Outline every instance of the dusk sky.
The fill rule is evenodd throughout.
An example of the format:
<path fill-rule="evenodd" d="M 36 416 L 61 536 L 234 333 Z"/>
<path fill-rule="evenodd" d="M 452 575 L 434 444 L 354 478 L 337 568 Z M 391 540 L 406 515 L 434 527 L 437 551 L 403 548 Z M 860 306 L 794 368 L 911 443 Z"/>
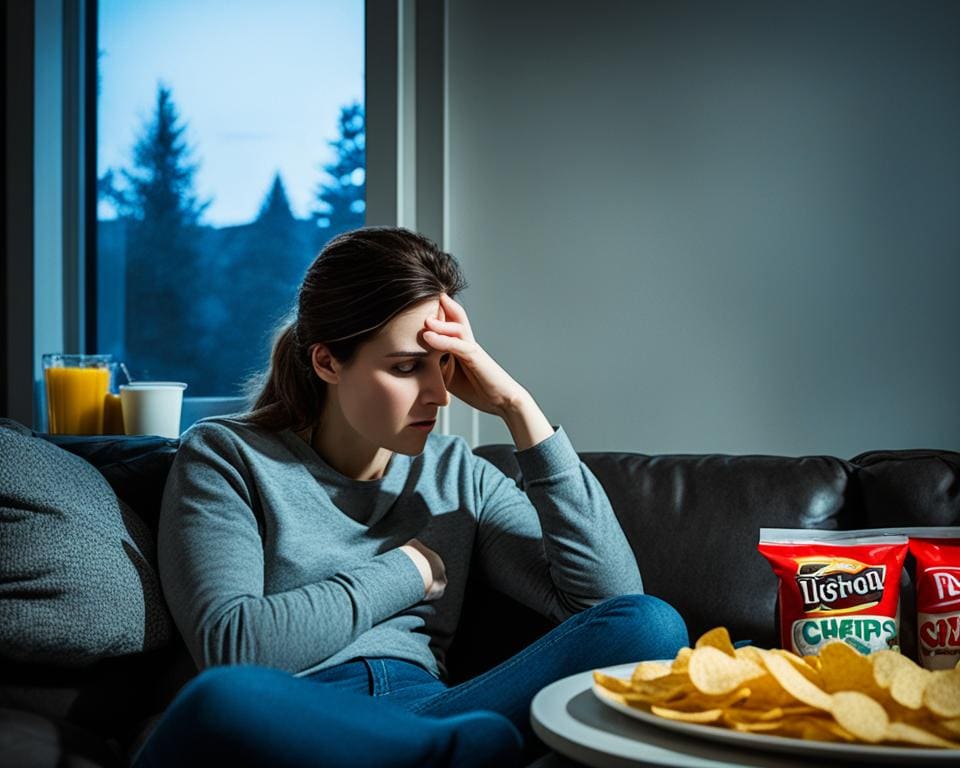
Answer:
<path fill-rule="evenodd" d="M 187 124 L 186 139 L 200 165 L 195 180 L 199 199 L 213 199 L 202 222 L 217 226 L 244 223 L 255 217 L 277 170 L 281 173 L 295 216 L 307 217 L 317 185 L 328 180 L 320 167 L 335 157 L 327 142 L 336 138 L 340 108 L 354 101 L 363 102 L 363 0 L 232 0 L 229 4 L 212 0 L 99 0 L 99 38 L 101 82 L 98 109 L 98 173 L 130 166 L 133 146 L 153 112 L 158 80 L 170 87 L 181 120 Z M 112 207 L 101 203 L 99 217 L 113 218 Z"/>

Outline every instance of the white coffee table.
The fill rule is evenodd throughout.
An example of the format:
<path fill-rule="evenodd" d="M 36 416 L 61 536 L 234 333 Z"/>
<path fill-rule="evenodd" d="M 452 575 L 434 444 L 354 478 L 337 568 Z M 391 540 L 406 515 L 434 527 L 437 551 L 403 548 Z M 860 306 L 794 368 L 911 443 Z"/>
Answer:
<path fill-rule="evenodd" d="M 641 722 L 614 710 L 597 700 L 591 689 L 593 684 L 592 672 L 588 671 L 565 678 L 542 689 L 531 702 L 531 721 L 534 732 L 549 747 L 564 756 L 596 768 L 614 768 L 644 766 L 663 766 L 689 768 L 729 768 L 747 766 L 761 766 L 765 768 L 807 768 L 812 765 L 827 766 L 821 759 L 749 750 L 690 737 Z M 630 664 L 605 670 L 616 676 L 629 677 L 636 664 Z"/>

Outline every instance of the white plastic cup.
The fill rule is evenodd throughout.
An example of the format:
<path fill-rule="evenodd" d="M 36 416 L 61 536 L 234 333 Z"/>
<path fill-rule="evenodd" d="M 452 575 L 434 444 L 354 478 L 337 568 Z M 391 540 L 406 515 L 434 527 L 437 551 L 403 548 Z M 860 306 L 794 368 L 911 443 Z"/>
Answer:
<path fill-rule="evenodd" d="M 125 435 L 156 435 L 171 438 L 178 438 L 180 434 L 179 428 L 183 396 L 187 383 L 178 382 L 143 381 L 119 386 Z"/>

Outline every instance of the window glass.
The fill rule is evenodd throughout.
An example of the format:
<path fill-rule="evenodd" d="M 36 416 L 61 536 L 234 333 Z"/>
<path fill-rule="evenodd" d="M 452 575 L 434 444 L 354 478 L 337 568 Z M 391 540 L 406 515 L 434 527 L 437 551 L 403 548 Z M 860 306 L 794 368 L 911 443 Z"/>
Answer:
<path fill-rule="evenodd" d="M 362 0 L 276 0 L 269 2 L 198 0 L 101 0 L 98 4 L 97 199 L 97 348 L 125 362 L 134 378 L 186 381 L 188 396 L 237 396 L 246 377 L 266 366 L 274 327 L 295 306 L 296 288 L 313 256 L 336 234 L 365 224 L 365 156 Z"/>

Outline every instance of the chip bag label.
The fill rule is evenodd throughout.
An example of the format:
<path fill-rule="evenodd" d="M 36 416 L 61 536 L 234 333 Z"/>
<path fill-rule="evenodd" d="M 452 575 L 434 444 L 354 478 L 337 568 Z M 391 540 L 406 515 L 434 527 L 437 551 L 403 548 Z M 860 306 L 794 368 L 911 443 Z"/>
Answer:
<path fill-rule="evenodd" d="M 830 612 L 876 605 L 882 597 L 884 586 L 885 566 L 871 567 L 857 561 L 844 558 L 797 558 L 798 567 L 796 581 L 801 593 L 804 612 L 826 611 Z"/>
<path fill-rule="evenodd" d="M 917 629 L 920 664 L 929 669 L 951 669 L 960 661 L 960 528 L 933 528 L 922 531 L 921 536 L 910 535 L 910 550 L 916 561 L 917 607 Z"/>
<path fill-rule="evenodd" d="M 856 531 L 826 531 L 802 529 L 761 529 L 758 550 L 770 563 L 779 579 L 780 640 L 782 647 L 800 655 L 815 655 L 824 644 L 839 639 L 861 653 L 899 648 L 899 594 L 902 568 L 909 544 L 905 535 Z"/>
<path fill-rule="evenodd" d="M 896 646 L 898 639 L 898 628 L 897 621 L 886 616 L 872 615 L 859 615 L 851 617 L 807 618 L 793 622 L 791 632 L 794 652 L 800 655 L 816 655 L 823 644 L 832 640 L 842 640 L 859 652 L 866 654 L 878 650 L 884 650 Z"/>

